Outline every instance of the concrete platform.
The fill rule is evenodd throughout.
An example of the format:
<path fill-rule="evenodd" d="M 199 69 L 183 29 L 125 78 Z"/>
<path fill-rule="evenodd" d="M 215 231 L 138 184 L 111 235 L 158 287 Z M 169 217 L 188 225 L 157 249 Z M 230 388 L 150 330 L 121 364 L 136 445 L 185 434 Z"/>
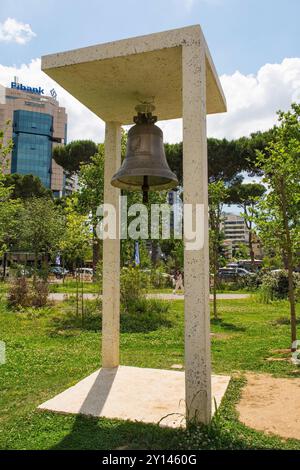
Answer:
<path fill-rule="evenodd" d="M 63 413 L 70 413 L 91 415 L 97 417 L 102 417 L 159 424 L 163 426 L 174 427 L 185 426 L 185 400 L 184 372 L 165 370 L 120 366 L 113 369 L 100 369 L 58 395 L 39 406 L 39 409 Z M 230 381 L 230 376 L 212 376 L 212 395 L 213 399 L 212 408 L 214 414 L 215 408 L 215 399 L 218 407 Z"/>

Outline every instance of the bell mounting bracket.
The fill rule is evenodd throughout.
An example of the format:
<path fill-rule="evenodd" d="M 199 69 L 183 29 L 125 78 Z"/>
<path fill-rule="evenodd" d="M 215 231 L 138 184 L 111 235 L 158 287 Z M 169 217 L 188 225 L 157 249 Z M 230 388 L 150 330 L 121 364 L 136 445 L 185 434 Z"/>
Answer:
<path fill-rule="evenodd" d="M 148 102 L 142 102 L 142 103 L 136 106 L 135 109 L 136 110 L 138 114 L 133 118 L 135 124 L 154 124 L 157 120 L 157 116 L 153 116 L 152 113 L 155 109 L 154 105 Z"/>

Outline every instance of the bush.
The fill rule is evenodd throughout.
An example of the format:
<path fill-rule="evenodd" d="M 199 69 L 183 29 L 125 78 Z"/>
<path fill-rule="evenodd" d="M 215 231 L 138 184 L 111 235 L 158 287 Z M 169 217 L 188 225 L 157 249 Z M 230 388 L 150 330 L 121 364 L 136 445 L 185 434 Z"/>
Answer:
<path fill-rule="evenodd" d="M 149 285 L 149 276 L 145 273 L 141 271 L 138 267 L 132 267 L 128 268 L 122 268 L 120 279 L 120 299 L 122 307 L 124 311 L 129 311 L 131 307 L 135 302 L 140 301 L 145 298 Z"/>
<path fill-rule="evenodd" d="M 260 300 L 264 303 L 269 303 L 270 301 L 277 300 L 288 299 L 288 274 L 286 270 L 277 270 L 279 271 L 270 272 L 263 275 L 260 293 Z M 300 289 L 300 273 L 294 273 L 293 275 L 295 291 L 296 296 L 296 300 L 299 299 Z"/>
<path fill-rule="evenodd" d="M 46 280 L 40 279 L 36 279 L 31 282 L 25 277 L 15 277 L 10 284 L 7 297 L 7 301 L 9 306 L 17 308 L 30 307 L 42 307 L 47 304 L 48 292 L 48 284 Z"/>
<path fill-rule="evenodd" d="M 48 296 L 49 292 L 48 283 L 46 280 L 36 278 L 33 282 L 32 286 L 32 290 L 31 305 L 35 307 L 42 307 L 46 305 L 47 303 Z"/>
<path fill-rule="evenodd" d="M 133 333 L 153 331 L 156 330 L 162 326 L 167 327 L 171 327 L 171 322 L 165 316 L 169 309 L 169 303 L 167 302 L 154 299 L 143 299 L 133 303 L 129 312 L 121 313 L 120 318 L 120 331 L 123 333 Z M 84 313 L 77 315 L 74 308 L 74 301 L 68 301 L 68 308 L 65 307 L 63 313 L 53 318 L 53 324 L 56 333 L 64 331 L 70 334 L 75 331 L 81 330 L 102 331 L 102 304 L 101 300 L 97 300 L 85 301 L 84 306 Z"/>
<path fill-rule="evenodd" d="M 135 333 L 153 331 L 157 330 L 162 326 L 167 327 L 171 327 L 171 322 L 165 316 L 169 309 L 169 302 L 152 299 L 143 299 L 142 301 L 138 301 L 132 305 L 132 309 L 130 312 L 122 313 L 120 319 L 121 321 L 120 326 L 121 332 L 127 333 L 131 332 Z"/>
<path fill-rule="evenodd" d="M 171 274 L 169 275 L 165 273 L 163 268 L 159 268 L 151 270 L 150 278 L 151 286 L 154 288 L 162 289 L 166 288 L 173 287 Z"/>
<path fill-rule="evenodd" d="M 21 307 L 26 307 L 31 306 L 30 291 L 28 281 L 25 277 L 18 277 L 13 279 L 9 286 L 7 297 L 7 301 L 9 306 L 18 308 Z"/>
<path fill-rule="evenodd" d="M 237 285 L 239 289 L 244 289 L 250 291 L 254 291 L 258 289 L 262 282 L 262 276 L 259 272 L 254 274 L 240 277 L 237 280 Z"/>

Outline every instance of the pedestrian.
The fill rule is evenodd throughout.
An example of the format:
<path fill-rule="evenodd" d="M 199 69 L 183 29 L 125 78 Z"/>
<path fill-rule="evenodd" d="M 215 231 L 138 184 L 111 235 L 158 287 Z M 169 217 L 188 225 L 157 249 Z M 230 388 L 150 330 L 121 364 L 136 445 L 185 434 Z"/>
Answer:
<path fill-rule="evenodd" d="M 182 274 L 178 269 L 175 273 L 174 279 L 175 281 L 175 287 L 173 293 L 174 294 L 176 294 L 179 289 L 183 291 L 184 288 L 183 283 L 183 278 Z"/>

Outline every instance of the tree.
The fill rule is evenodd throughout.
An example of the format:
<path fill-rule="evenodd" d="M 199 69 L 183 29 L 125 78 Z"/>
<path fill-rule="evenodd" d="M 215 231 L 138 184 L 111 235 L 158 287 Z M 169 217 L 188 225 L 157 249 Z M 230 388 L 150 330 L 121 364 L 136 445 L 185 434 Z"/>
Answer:
<path fill-rule="evenodd" d="M 234 140 L 207 138 L 208 168 L 208 176 L 209 182 L 213 182 L 223 180 L 228 187 L 234 184 L 240 183 L 243 179 L 242 173 L 245 172 L 252 175 L 262 174 L 256 164 L 256 150 L 263 150 L 271 139 L 273 134 L 273 129 L 263 132 L 257 132 L 250 135 L 250 137 L 244 137 Z M 182 168 L 183 154 L 183 147 L 182 142 L 178 143 L 172 144 L 165 143 L 165 149 L 166 157 L 169 165 L 172 170 L 177 176 L 180 186 L 183 186 L 183 172 Z"/>
<path fill-rule="evenodd" d="M 98 147 L 98 151 L 95 155 L 91 157 L 90 162 L 81 165 L 79 175 L 79 183 L 80 189 L 78 195 L 78 206 L 81 213 L 89 214 L 92 227 L 93 242 L 93 269 L 95 274 L 96 268 L 101 256 L 101 242 L 97 236 L 96 229 L 98 223 L 97 210 L 98 206 L 103 203 L 104 193 L 104 145 L 100 144 Z"/>
<path fill-rule="evenodd" d="M 52 192 L 43 185 L 39 177 L 30 174 L 26 175 L 16 174 L 10 174 L 5 176 L 4 183 L 6 187 L 11 187 L 11 199 L 26 199 L 34 197 L 52 197 Z"/>
<path fill-rule="evenodd" d="M 288 287 L 291 322 L 291 334 L 292 346 L 297 337 L 295 303 L 295 292 L 293 278 L 293 273 L 296 263 L 296 259 L 299 255 L 300 237 L 300 220 L 299 216 L 300 210 L 300 105 L 292 104 L 291 110 L 287 112 L 278 112 L 279 120 L 279 125 L 274 127 L 272 139 L 264 151 L 257 152 L 257 166 L 263 173 L 263 182 L 267 185 L 268 190 L 258 204 L 256 212 L 255 222 L 259 230 L 259 234 L 265 246 L 281 252 L 288 275 Z"/>
<path fill-rule="evenodd" d="M 63 231 L 63 221 L 61 211 L 55 204 L 52 199 L 46 198 L 32 198 L 25 201 L 23 210 L 22 210 L 19 222 L 22 229 L 20 233 L 20 237 L 18 242 L 19 246 L 34 253 L 34 259 L 35 275 L 37 271 L 39 256 L 43 256 L 47 275 L 47 269 L 49 258 L 57 253 L 60 241 Z"/>
<path fill-rule="evenodd" d="M 254 235 L 253 226 L 253 220 L 254 210 L 256 205 L 265 192 L 266 188 L 263 184 L 257 183 L 246 183 L 242 184 L 238 184 L 231 187 L 229 193 L 229 202 L 237 205 L 242 208 L 243 212 L 243 217 L 247 228 L 249 232 L 248 241 L 249 252 L 251 260 L 252 265 L 255 266 L 255 260 L 253 248 L 253 239 Z"/>
<path fill-rule="evenodd" d="M 220 265 L 220 256 L 222 249 L 223 234 L 221 229 L 222 215 L 222 211 L 223 205 L 226 201 L 228 192 L 223 181 L 217 181 L 209 184 L 208 190 L 209 196 L 209 237 L 210 259 L 210 264 L 213 277 L 213 310 L 215 319 L 218 319 L 217 311 L 216 292 L 218 284 L 218 273 Z"/>
<path fill-rule="evenodd" d="M 74 268 L 79 266 L 79 264 L 83 262 L 87 254 L 90 247 L 91 234 L 90 227 L 90 223 L 87 216 L 78 212 L 78 203 L 77 196 L 73 196 L 72 198 L 67 198 L 64 210 L 64 228 L 63 233 L 59 241 L 58 248 L 59 251 L 62 255 L 63 259 L 69 263 Z"/>
<path fill-rule="evenodd" d="M 13 145 L 12 139 L 5 143 L 5 131 L 0 130 L 0 256 L 3 256 L 3 279 L 5 278 L 6 262 L 6 253 L 7 249 L 12 242 L 12 241 L 16 239 L 16 229 L 17 215 L 20 208 L 20 202 L 16 200 L 11 200 L 11 194 L 14 189 L 12 185 L 8 186 L 6 184 L 6 178 L 3 172 L 7 164 L 7 156 L 12 151 Z M 7 121 L 7 126 L 10 124 Z"/>
<path fill-rule="evenodd" d="M 53 157 L 57 164 L 61 166 L 69 174 L 79 173 L 80 168 L 81 163 L 88 163 L 91 159 L 92 156 L 96 154 L 98 150 L 97 145 L 93 141 L 89 140 L 77 140 L 73 141 L 66 145 L 55 146 L 53 150 Z"/>

